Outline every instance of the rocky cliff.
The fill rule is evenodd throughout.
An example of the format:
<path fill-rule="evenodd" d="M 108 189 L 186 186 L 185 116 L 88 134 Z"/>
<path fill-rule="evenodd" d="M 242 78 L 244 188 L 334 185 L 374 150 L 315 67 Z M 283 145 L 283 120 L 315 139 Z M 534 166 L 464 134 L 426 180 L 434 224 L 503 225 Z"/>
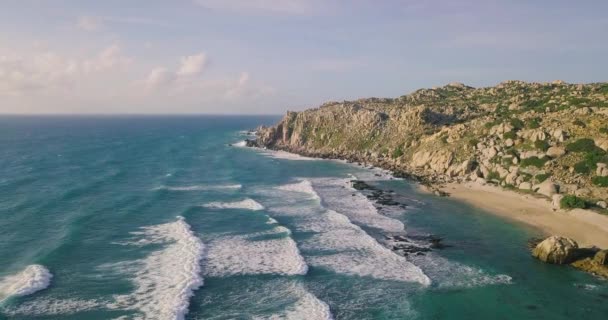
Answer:
<path fill-rule="evenodd" d="M 431 183 L 472 180 L 483 184 L 492 183 L 529 192 L 535 192 L 553 199 L 558 207 L 605 207 L 608 197 L 608 83 L 570 84 L 559 81 L 548 83 L 528 83 L 520 81 L 506 81 L 494 87 L 474 88 L 458 83 L 453 83 L 440 88 L 424 89 L 396 98 L 370 98 L 353 101 L 329 102 L 317 108 L 298 112 L 289 112 L 276 126 L 259 128 L 256 144 L 267 148 L 284 150 L 311 156 L 335 158 L 370 164 L 392 170 L 398 174 L 418 178 Z"/>

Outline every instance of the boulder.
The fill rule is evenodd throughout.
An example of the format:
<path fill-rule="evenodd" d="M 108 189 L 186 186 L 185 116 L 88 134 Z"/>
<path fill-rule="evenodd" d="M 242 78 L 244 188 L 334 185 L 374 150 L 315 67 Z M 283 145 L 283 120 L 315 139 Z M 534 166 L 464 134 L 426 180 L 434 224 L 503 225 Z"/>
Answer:
<path fill-rule="evenodd" d="M 550 198 L 555 194 L 559 193 L 559 186 L 549 180 L 547 180 L 539 184 L 533 186 L 533 190 L 538 193 L 546 196 Z"/>
<path fill-rule="evenodd" d="M 605 163 L 597 163 L 596 175 L 602 177 L 608 176 L 608 165 Z"/>
<path fill-rule="evenodd" d="M 567 264 L 575 261 L 578 257 L 578 244 L 573 240 L 569 238 L 558 236 L 551 236 L 540 243 L 535 247 L 532 253 L 533 256 L 544 262 L 554 264 Z"/>
<path fill-rule="evenodd" d="M 532 188 L 532 184 L 529 182 L 523 182 L 519 184 L 518 188 L 522 190 L 531 190 Z"/>
<path fill-rule="evenodd" d="M 608 203 L 605 201 L 599 201 L 595 204 L 599 207 L 603 209 L 607 209 L 608 207 Z"/>
<path fill-rule="evenodd" d="M 597 146 L 605 151 L 608 151 L 608 139 L 606 138 L 596 138 L 594 141 L 596 146 Z"/>
<path fill-rule="evenodd" d="M 552 207 L 555 209 L 560 209 L 561 207 L 561 201 L 564 196 L 560 194 L 554 194 L 552 197 Z"/>
<path fill-rule="evenodd" d="M 553 146 L 548 149 L 546 153 L 547 156 L 552 158 L 556 158 L 564 155 L 566 152 L 565 148 L 561 147 Z"/>
<path fill-rule="evenodd" d="M 514 145 L 514 141 L 513 140 L 509 138 L 510 139 L 506 139 L 505 142 L 505 146 L 508 147 L 512 147 Z"/>
<path fill-rule="evenodd" d="M 551 136 L 560 142 L 564 142 L 566 140 L 567 136 L 566 132 L 562 129 L 558 128 L 559 129 L 556 129 L 551 132 Z"/>

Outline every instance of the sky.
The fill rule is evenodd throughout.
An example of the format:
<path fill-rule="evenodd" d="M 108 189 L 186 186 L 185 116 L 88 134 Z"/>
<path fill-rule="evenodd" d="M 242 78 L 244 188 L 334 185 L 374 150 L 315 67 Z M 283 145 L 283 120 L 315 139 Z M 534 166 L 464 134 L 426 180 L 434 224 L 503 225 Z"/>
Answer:
<path fill-rule="evenodd" d="M 456 81 L 477 87 L 492 86 L 506 80 L 545 82 L 559 79 L 573 83 L 608 81 L 608 1 L 518 0 L 445 0 L 425 1 L 403 0 L 82 0 L 0 0 L 0 113 L 21 114 L 276 114 L 313 107 L 327 101 L 350 100 L 365 97 L 398 97 L 418 89 L 444 85 Z"/>

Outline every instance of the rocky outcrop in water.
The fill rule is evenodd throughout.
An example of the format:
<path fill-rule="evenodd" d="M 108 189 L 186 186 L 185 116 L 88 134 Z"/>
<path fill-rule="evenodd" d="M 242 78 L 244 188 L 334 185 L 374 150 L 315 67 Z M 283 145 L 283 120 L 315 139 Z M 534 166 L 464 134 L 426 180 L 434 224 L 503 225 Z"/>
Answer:
<path fill-rule="evenodd" d="M 567 264 L 573 262 L 579 257 L 578 244 L 573 240 L 568 238 L 557 236 L 551 236 L 538 244 L 534 249 L 532 253 L 533 256 L 544 262 L 554 264 Z"/>
<path fill-rule="evenodd" d="M 539 242 L 535 239 L 531 239 L 531 244 L 535 244 L 531 255 L 546 263 L 557 264 L 570 264 L 574 267 L 583 271 L 608 279 L 608 250 L 601 250 L 594 247 L 588 248 L 579 248 L 578 244 L 573 240 L 565 237 L 557 236 L 552 236 Z"/>

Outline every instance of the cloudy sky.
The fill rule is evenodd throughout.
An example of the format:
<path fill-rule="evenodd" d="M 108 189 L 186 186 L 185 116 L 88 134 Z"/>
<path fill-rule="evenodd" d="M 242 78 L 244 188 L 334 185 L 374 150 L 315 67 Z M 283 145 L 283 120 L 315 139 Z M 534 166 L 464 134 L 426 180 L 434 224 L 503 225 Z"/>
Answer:
<path fill-rule="evenodd" d="M 108 0 L 101 1 L 69 0 L 0 0 L 0 113 L 158 113 L 273 114 L 314 106 L 326 100 L 338 100 L 372 96 L 396 97 L 422 87 L 431 87 L 457 81 L 476 86 L 489 86 L 508 79 L 543 81 L 562 79 L 571 83 L 608 81 L 608 1 L 446 0 L 427 1 L 401 0 Z"/>

